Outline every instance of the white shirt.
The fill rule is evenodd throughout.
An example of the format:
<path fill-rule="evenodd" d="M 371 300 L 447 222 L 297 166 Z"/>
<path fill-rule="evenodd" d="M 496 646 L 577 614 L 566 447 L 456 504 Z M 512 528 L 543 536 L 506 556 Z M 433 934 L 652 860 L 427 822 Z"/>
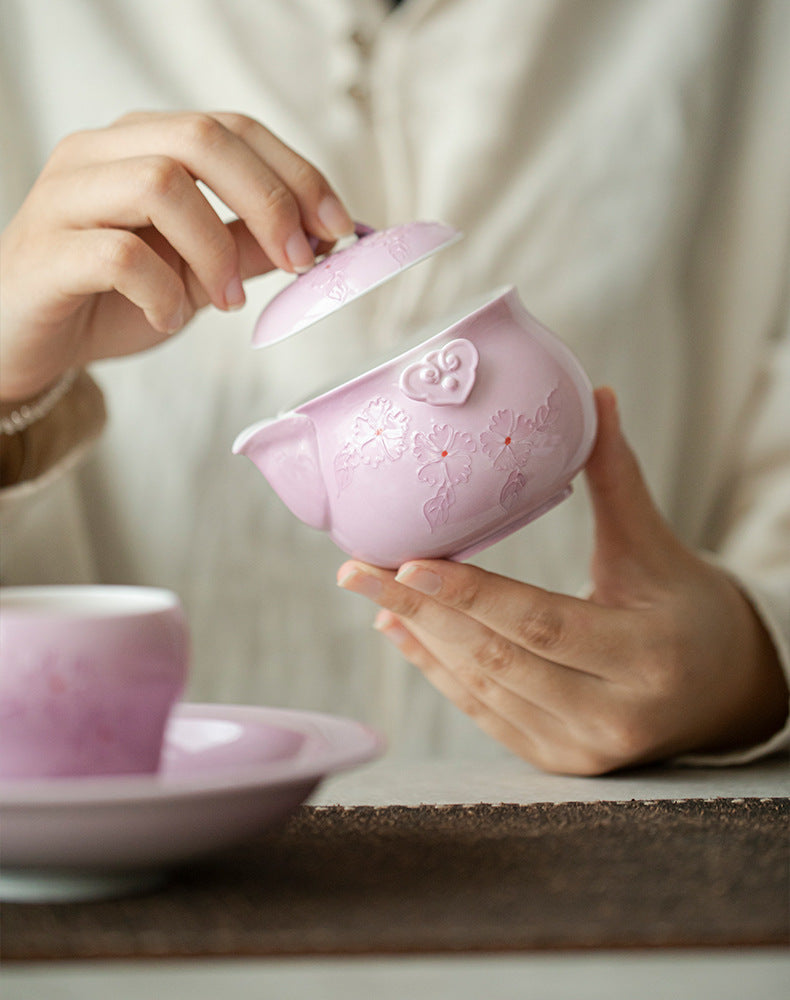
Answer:
<path fill-rule="evenodd" d="M 383 0 L 155 0 L 4 0 L 0 36 L 3 222 L 12 215 L 58 139 L 73 130 L 104 125 L 132 108 L 237 110 L 256 117 L 323 170 L 357 218 L 377 227 L 418 219 L 442 219 L 464 231 L 466 239 L 311 330 L 273 348 L 253 353 L 249 339 L 257 312 L 282 283 L 278 275 L 249 283 L 247 309 L 228 316 L 205 310 L 185 334 L 146 354 L 94 366 L 111 416 L 92 460 L 15 508 L 4 534 L 3 583 L 94 580 L 171 586 L 182 597 L 194 634 L 190 700 L 265 703 L 352 715 L 384 730 L 393 754 L 482 756 L 503 753 L 370 629 L 373 608 L 334 586 L 334 572 L 344 557 L 328 539 L 295 520 L 248 461 L 230 454 L 240 429 L 366 366 L 369 354 L 397 344 L 410 328 L 454 307 L 460 298 L 513 282 L 526 306 L 573 348 L 594 382 L 616 388 L 625 427 L 658 504 L 685 543 L 710 553 L 740 580 L 763 617 L 790 672 L 790 3 L 729 0 L 635 0 L 579 3 L 554 0 L 409 0 L 392 14 Z M 591 549 L 591 519 L 581 479 L 571 500 L 474 560 L 491 569 L 570 594 L 584 586 Z"/>

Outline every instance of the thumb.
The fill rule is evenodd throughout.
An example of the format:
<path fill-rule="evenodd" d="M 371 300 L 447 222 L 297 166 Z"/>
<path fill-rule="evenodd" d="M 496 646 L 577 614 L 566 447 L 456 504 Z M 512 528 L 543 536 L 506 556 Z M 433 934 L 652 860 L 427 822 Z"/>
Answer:
<path fill-rule="evenodd" d="M 597 439 L 585 471 L 595 521 L 595 548 L 592 569 L 596 592 L 600 597 L 609 592 L 633 594 L 638 584 L 665 574 L 678 543 L 653 502 L 636 457 L 622 433 L 616 396 L 610 388 L 599 388 L 595 393 L 598 421 Z"/>

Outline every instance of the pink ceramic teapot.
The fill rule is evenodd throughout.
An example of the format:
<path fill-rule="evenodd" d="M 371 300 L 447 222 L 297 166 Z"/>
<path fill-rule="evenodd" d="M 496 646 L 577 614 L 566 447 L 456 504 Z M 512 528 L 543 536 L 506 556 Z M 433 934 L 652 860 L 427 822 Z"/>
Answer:
<path fill-rule="evenodd" d="M 465 315 L 419 345 L 284 414 L 252 425 L 239 435 L 232 450 L 249 456 L 292 512 L 310 526 L 325 531 L 348 555 L 392 569 L 411 558 L 466 558 L 535 519 L 571 493 L 571 481 L 586 462 L 595 439 L 596 423 L 591 383 L 570 350 L 526 311 L 513 287 L 493 292 Z M 259 347 L 298 331 L 458 237 L 456 232 L 443 224 L 417 222 L 378 232 L 360 226 L 358 243 L 330 255 L 276 296 L 262 313 L 253 340 Z"/>

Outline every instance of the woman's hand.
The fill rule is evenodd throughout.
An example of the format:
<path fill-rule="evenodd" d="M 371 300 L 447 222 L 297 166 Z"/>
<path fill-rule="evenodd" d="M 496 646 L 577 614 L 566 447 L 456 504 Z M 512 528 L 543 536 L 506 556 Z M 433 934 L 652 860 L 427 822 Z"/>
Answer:
<path fill-rule="evenodd" d="M 338 572 L 338 584 L 382 605 L 375 624 L 442 692 L 498 741 L 531 762 L 549 771 L 592 774 L 694 751 L 718 751 L 748 746 L 778 731 L 787 715 L 788 693 L 775 649 L 754 610 L 730 577 L 681 545 L 654 507 L 634 456 L 621 433 L 614 394 L 598 390 L 599 436 L 586 471 L 596 523 L 596 544 L 592 568 L 594 591 L 588 601 L 552 593 L 469 566 L 445 561 L 417 561 L 404 564 L 397 574 L 351 561 Z"/>
<path fill-rule="evenodd" d="M 21 208 L 3 234 L 0 249 L 0 301 L 2 305 L 2 339 L 0 343 L 0 400 L 33 398 L 70 368 L 98 359 L 132 353 L 149 348 L 181 328 L 199 308 L 210 303 L 223 310 L 238 308 L 244 303 L 243 279 L 278 267 L 290 271 L 306 270 L 315 259 L 308 234 L 324 249 L 352 230 L 352 220 L 322 175 L 256 121 L 238 114 L 142 113 L 126 116 L 109 127 L 70 135 L 58 145 Z M 219 197 L 238 218 L 226 225 L 205 197 L 198 180 Z"/>

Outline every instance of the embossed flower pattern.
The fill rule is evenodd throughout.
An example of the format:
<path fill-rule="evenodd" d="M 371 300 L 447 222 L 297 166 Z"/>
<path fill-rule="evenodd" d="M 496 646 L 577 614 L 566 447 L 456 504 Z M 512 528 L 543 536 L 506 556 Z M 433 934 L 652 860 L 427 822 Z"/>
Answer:
<path fill-rule="evenodd" d="M 456 487 L 468 483 L 473 471 L 473 456 L 478 447 L 473 434 L 458 430 L 449 424 L 433 424 L 429 432 L 410 433 L 408 415 L 390 400 L 380 396 L 371 400 L 355 418 L 347 441 L 335 457 L 334 470 L 339 494 L 352 482 L 355 470 L 361 463 L 372 468 L 400 459 L 409 448 L 417 461 L 417 478 L 435 490 L 423 506 L 423 512 L 432 532 L 449 520 L 450 510 L 456 500 Z M 489 418 L 488 428 L 479 434 L 480 448 L 491 462 L 495 471 L 508 474 L 499 493 L 499 504 L 508 511 L 519 503 L 530 478 L 527 468 L 530 457 L 554 449 L 559 441 L 556 425 L 560 410 L 560 390 L 554 389 L 531 418 L 510 409 L 499 410 Z"/>
<path fill-rule="evenodd" d="M 344 273 L 330 257 L 319 263 L 309 271 L 307 280 L 311 286 L 317 288 L 327 297 L 342 303 L 349 297 L 350 290 Z"/>
<path fill-rule="evenodd" d="M 524 465 L 533 447 L 535 426 L 533 422 L 521 414 L 515 414 L 510 408 L 497 412 L 491 419 L 488 430 L 481 433 L 480 440 L 482 448 L 492 461 L 495 471 L 510 471 Z"/>
<path fill-rule="evenodd" d="M 476 446 L 470 434 L 456 431 L 449 425 L 434 425 L 432 431 L 427 435 L 421 432 L 415 433 L 413 452 L 419 463 L 418 478 L 432 486 L 438 487 L 437 491 L 423 506 L 423 512 L 432 531 L 448 521 L 450 508 L 455 502 L 455 486 L 468 482 L 471 475 L 472 463 L 471 455 L 476 451 Z"/>
<path fill-rule="evenodd" d="M 358 450 L 362 463 L 376 467 L 384 460 L 393 461 L 399 458 L 407 448 L 406 438 L 409 418 L 389 400 L 379 397 L 370 402 L 361 415 L 356 418 L 352 433 L 352 442 Z"/>
<path fill-rule="evenodd" d="M 415 435 L 413 451 L 421 465 L 417 475 L 419 479 L 431 485 L 447 482 L 453 485 L 468 482 L 471 472 L 471 454 L 477 449 L 470 434 L 458 432 L 448 425 L 434 425 L 430 434 L 426 435 L 420 432 Z"/>
<path fill-rule="evenodd" d="M 400 266 L 404 266 L 408 260 L 410 255 L 410 248 L 409 244 L 402 233 L 398 231 L 390 232 L 392 231 L 383 230 L 373 234 L 367 238 L 368 246 L 382 245 L 389 254 Z"/>
<path fill-rule="evenodd" d="M 334 470 L 339 495 L 352 481 L 355 469 L 361 462 L 376 469 L 383 461 L 397 461 L 409 447 L 407 438 L 409 417 L 385 397 L 375 397 L 354 420 L 349 440 L 336 456 L 334 462 Z"/>
<path fill-rule="evenodd" d="M 524 470 L 532 454 L 554 446 L 556 441 L 553 429 L 559 413 L 559 392 L 555 388 L 531 419 L 508 409 L 498 411 L 490 420 L 488 429 L 479 435 L 482 449 L 492 462 L 495 471 L 510 473 L 500 493 L 499 504 L 508 511 L 515 506 L 528 481 L 528 475 Z"/>

